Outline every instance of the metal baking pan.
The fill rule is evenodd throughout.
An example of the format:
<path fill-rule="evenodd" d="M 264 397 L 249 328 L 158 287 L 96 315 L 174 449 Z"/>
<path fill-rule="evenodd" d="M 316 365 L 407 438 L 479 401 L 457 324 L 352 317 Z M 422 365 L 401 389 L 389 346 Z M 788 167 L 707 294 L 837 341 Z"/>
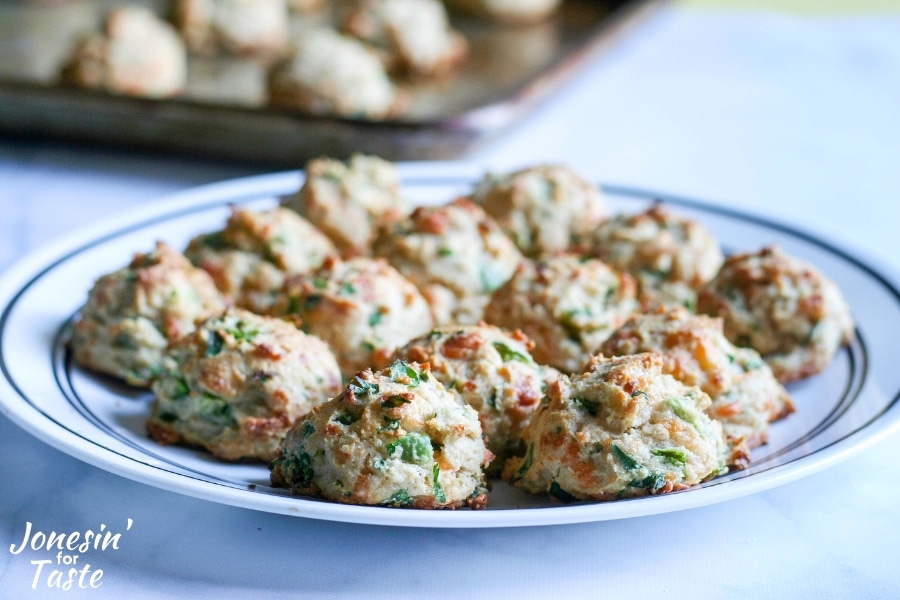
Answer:
<path fill-rule="evenodd" d="M 400 117 L 378 122 L 311 116 L 266 105 L 264 66 L 247 58 L 190 59 L 187 93 L 175 100 L 140 99 L 60 86 L 57 82 L 60 67 L 81 35 L 98 29 L 107 9 L 122 2 L 106 0 L 64 0 L 49 4 L 0 0 L 0 131 L 17 136 L 173 152 L 294 168 L 310 157 L 325 155 L 344 157 L 353 152 L 375 153 L 391 160 L 452 159 L 515 123 L 605 48 L 628 27 L 662 0 L 565 0 L 555 18 L 529 27 L 503 27 L 475 20 L 454 17 L 454 24 L 470 41 L 470 57 L 455 73 L 432 82 L 407 84 L 413 100 L 410 109 Z M 159 0 L 138 1 L 164 15 L 166 6 Z"/>

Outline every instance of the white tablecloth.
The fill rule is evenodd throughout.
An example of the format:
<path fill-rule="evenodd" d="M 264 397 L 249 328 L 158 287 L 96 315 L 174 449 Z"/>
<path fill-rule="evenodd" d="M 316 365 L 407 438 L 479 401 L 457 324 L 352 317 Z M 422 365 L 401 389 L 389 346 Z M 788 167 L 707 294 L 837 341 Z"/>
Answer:
<path fill-rule="evenodd" d="M 889 439 L 820 474 L 749 497 L 690 511 L 593 524 L 497 530 L 427 530 L 351 525 L 264 514 L 185 497 L 120 478 L 61 454 L 0 416 L 0 598 L 194 598 L 383 597 L 601 598 L 892 598 L 900 596 L 900 509 L 899 436 Z M 900 16 L 814 17 L 772 13 L 719 13 L 671 8 L 656 15 L 511 132 L 466 157 L 485 167 L 508 168 L 544 161 L 565 162 L 593 178 L 770 211 L 842 240 L 900 269 Z M 249 174 L 248 168 L 0 140 L 0 268 L 63 233 L 193 184 Z M 65 592 L 47 589 L 45 578 L 31 589 L 39 553 L 11 554 L 9 546 L 21 542 L 26 522 L 44 531 L 82 531 L 106 524 L 121 529 L 129 517 L 134 523 L 116 551 L 93 555 L 93 569 L 104 569 L 101 588 Z"/>

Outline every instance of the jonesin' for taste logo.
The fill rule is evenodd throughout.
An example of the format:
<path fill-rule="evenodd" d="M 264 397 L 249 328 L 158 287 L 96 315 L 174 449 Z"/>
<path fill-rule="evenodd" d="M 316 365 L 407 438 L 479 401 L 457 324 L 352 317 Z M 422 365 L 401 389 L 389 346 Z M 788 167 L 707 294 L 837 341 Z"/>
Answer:
<path fill-rule="evenodd" d="M 103 523 L 98 530 L 75 531 L 68 533 L 51 531 L 48 535 L 40 530 L 36 530 L 31 522 L 26 522 L 22 542 L 10 545 L 10 554 L 18 555 L 27 549 L 37 552 L 46 552 L 47 557 L 30 561 L 35 567 L 31 588 L 36 591 L 39 587 L 55 588 L 65 591 L 75 588 L 88 589 L 102 586 L 104 573 L 102 569 L 93 569 L 88 561 L 90 553 L 118 550 L 122 532 L 114 532 Z M 128 518 L 125 531 L 131 530 L 133 520 Z"/>

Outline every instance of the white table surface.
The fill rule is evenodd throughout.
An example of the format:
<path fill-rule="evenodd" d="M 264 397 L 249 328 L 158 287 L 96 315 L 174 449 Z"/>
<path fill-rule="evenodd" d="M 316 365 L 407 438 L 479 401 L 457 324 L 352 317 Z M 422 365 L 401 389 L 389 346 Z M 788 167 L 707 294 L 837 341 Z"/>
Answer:
<path fill-rule="evenodd" d="M 288 598 L 292 597 L 641 598 L 895 598 L 900 596 L 900 468 L 900 436 L 894 436 L 824 472 L 772 490 L 722 504 L 677 513 L 594 524 L 497 530 L 428 530 L 349 525 L 266 514 L 185 497 L 120 478 L 61 454 L 0 416 L 0 598 Z M 543 161 L 566 162 L 593 178 L 768 210 L 842 239 L 900 270 L 900 16 L 795 16 L 779 13 L 726 13 L 670 8 L 655 16 L 516 129 L 466 158 L 486 167 L 507 168 Z M 0 139 L 0 270 L 22 255 L 68 231 L 191 185 L 249 174 L 252 169 Z M 100 589 L 64 591 L 31 588 L 38 553 L 11 555 L 9 545 L 21 542 L 26 521 L 45 532 L 96 529 L 101 522 L 121 529 L 129 517 L 135 523 L 116 551 L 94 555 L 92 568 L 105 570 Z"/>

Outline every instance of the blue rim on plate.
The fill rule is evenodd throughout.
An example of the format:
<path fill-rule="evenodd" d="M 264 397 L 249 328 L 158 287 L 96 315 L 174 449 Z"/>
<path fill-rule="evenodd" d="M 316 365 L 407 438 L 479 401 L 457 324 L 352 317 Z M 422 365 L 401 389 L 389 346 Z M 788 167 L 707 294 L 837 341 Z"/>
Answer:
<path fill-rule="evenodd" d="M 134 252 L 147 250 L 157 238 L 179 247 L 196 234 L 220 228 L 230 205 L 267 205 L 298 188 L 303 176 L 293 172 L 240 179 L 190 190 L 77 233 L 21 260 L 0 279 L 0 410 L 36 437 L 79 459 L 122 476 L 179 493 L 251 509 L 322 519 L 384 525 L 438 527 L 492 527 L 574 523 L 649 515 L 712 504 L 775 487 L 826 468 L 885 437 L 900 427 L 900 372 L 891 363 L 895 340 L 900 339 L 900 295 L 898 274 L 846 246 L 770 217 L 675 196 L 620 186 L 602 186 L 609 201 L 617 210 L 636 211 L 653 201 L 662 200 L 674 210 L 704 222 L 731 250 L 752 250 L 776 241 L 788 252 L 809 260 L 837 282 L 851 303 L 858 326 L 854 342 L 842 350 L 825 373 L 789 387 L 799 408 L 796 414 L 773 425 L 769 444 L 756 450 L 750 467 L 678 493 L 601 503 L 560 504 L 495 482 L 488 511 L 430 511 L 346 505 L 295 497 L 268 485 L 265 466 L 221 463 L 200 451 L 155 445 L 144 433 L 143 422 L 150 400 L 147 394 L 76 367 L 65 346 L 75 314 L 96 277 L 124 265 Z M 449 199 L 469 190 L 481 172 L 471 165 L 447 163 L 401 165 L 404 189 L 415 200 L 427 203 Z"/>

